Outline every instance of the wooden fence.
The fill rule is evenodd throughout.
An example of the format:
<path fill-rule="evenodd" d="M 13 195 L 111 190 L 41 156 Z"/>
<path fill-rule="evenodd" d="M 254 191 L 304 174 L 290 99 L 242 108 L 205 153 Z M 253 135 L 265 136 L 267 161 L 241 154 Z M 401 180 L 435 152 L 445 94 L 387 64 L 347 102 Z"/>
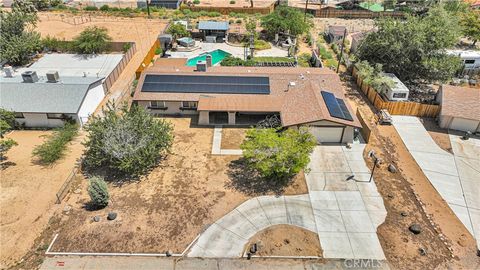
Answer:
<path fill-rule="evenodd" d="M 367 84 L 363 82 L 363 79 L 358 76 L 356 68 L 353 68 L 352 75 L 356 79 L 357 85 L 361 88 L 362 92 L 366 95 L 369 100 L 373 104 L 375 108 L 379 109 L 387 109 L 390 114 L 395 115 L 405 115 L 423 117 L 436 117 L 440 112 L 440 105 L 423 104 L 416 102 L 400 102 L 402 101 L 395 102 L 389 101 L 385 101 L 383 97 L 374 89 Z"/>
<path fill-rule="evenodd" d="M 362 126 L 362 128 L 360 131 L 361 134 L 365 141 L 366 142 L 367 142 L 368 144 L 371 133 L 371 130 L 369 125 L 367 123 L 364 118 L 365 118 L 363 114 L 357 109 L 356 114 L 357 117 Z"/>
<path fill-rule="evenodd" d="M 272 3 L 271 5 L 263 7 L 256 7 L 254 6 L 253 8 L 249 7 L 227 7 L 205 6 L 185 6 L 180 8 L 183 9 L 189 9 L 194 12 L 204 11 L 211 12 L 218 12 L 224 15 L 228 15 L 228 14 L 233 12 L 236 13 L 241 13 L 254 14 L 258 13 L 263 14 L 269 14 L 273 12 L 275 8 L 275 3 Z"/>
<path fill-rule="evenodd" d="M 315 10 L 313 13 L 315 17 L 324 18 L 340 18 L 363 19 L 370 19 L 382 17 L 387 17 L 402 18 L 406 15 L 403 12 L 393 11 L 374 12 L 367 10 L 345 10 L 326 8 Z"/>
<path fill-rule="evenodd" d="M 118 51 L 123 50 L 123 46 L 125 46 L 125 44 L 130 44 L 130 47 L 124 54 L 121 61 L 120 61 L 111 73 L 107 76 L 103 82 L 103 85 L 105 93 L 108 93 L 110 88 L 120 75 L 133 56 L 136 52 L 136 44 L 133 42 L 112 42 L 111 45 L 112 50 L 114 50 Z"/>
<path fill-rule="evenodd" d="M 141 74 L 143 71 L 145 69 L 151 64 L 153 59 L 155 55 L 155 51 L 160 48 L 160 41 L 157 39 L 152 46 L 149 51 L 145 56 L 142 62 L 135 72 L 136 76 L 135 75 L 136 79 L 139 79 Z"/>

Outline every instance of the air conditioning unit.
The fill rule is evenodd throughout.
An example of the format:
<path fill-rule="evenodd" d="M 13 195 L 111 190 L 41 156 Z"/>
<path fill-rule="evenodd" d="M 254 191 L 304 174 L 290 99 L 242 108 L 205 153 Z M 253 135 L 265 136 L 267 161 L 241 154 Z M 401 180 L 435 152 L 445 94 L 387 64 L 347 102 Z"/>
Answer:
<path fill-rule="evenodd" d="M 59 81 L 59 76 L 58 71 L 49 71 L 46 73 L 47 81 L 47 82 L 51 83 L 55 83 Z"/>
<path fill-rule="evenodd" d="M 26 71 L 21 74 L 24 83 L 33 83 L 38 81 L 39 80 L 36 72 L 34 71 Z"/>
<path fill-rule="evenodd" d="M 197 61 L 196 68 L 197 72 L 198 71 L 206 72 L 207 70 L 207 62 L 205 61 Z"/>

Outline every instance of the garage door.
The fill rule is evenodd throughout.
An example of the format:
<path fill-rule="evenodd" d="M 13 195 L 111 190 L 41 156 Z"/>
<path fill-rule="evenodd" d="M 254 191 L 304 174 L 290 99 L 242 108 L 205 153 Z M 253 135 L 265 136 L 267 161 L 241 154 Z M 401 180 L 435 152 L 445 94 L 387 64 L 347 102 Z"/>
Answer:
<path fill-rule="evenodd" d="M 311 133 L 316 137 L 318 142 L 321 143 L 340 143 L 342 139 L 343 127 L 310 127 Z"/>
<path fill-rule="evenodd" d="M 477 128 L 479 123 L 478 121 L 460 118 L 454 118 L 450 126 L 450 129 L 458 130 L 463 131 L 468 131 L 475 132 Z"/>

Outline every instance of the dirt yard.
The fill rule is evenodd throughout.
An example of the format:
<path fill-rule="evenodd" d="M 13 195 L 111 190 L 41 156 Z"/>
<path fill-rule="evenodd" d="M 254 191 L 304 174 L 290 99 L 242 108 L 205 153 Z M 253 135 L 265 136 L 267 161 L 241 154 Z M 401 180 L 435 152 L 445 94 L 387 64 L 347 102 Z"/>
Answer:
<path fill-rule="evenodd" d="M 32 156 L 32 151 L 35 146 L 41 144 L 44 140 L 44 136 L 51 133 L 51 131 L 15 131 L 6 136 L 17 141 L 18 145 L 12 148 L 7 154 L 7 160 L 3 163 L 6 167 L 1 170 L 0 185 L 1 189 L 0 196 L 0 218 L 1 222 L 0 229 L 1 238 L 0 259 L 0 270 L 17 262 L 30 249 L 35 240 L 44 229 L 57 206 L 55 204 L 55 195 L 75 165 L 76 159 L 80 157 L 82 151 L 81 136 L 77 137 L 68 148 L 68 152 L 65 157 L 54 165 L 48 167 L 38 164 Z"/>
<path fill-rule="evenodd" d="M 175 137 L 172 152 L 165 160 L 146 177 L 135 182 L 118 184 L 109 183 L 111 202 L 107 208 L 95 211 L 88 210 L 84 207 L 90 201 L 86 190 L 88 181 L 82 181 L 80 194 L 71 194 L 68 203 L 73 209 L 60 215 L 62 220 L 57 241 L 53 247 L 53 251 L 86 252 L 163 252 L 170 250 L 180 254 L 203 229 L 249 198 L 263 194 L 274 194 L 274 191 L 248 192 L 247 188 L 256 188 L 242 183 L 231 183 L 239 180 L 231 177 L 230 168 L 231 161 L 238 160 L 239 156 L 211 156 L 213 129 L 191 125 L 189 118 L 169 118 L 175 127 L 174 131 Z M 300 174 L 289 187 L 284 190 L 284 194 L 302 194 L 307 192 L 304 176 Z M 119 215 L 115 221 L 107 221 L 106 216 L 109 211 L 116 211 Z M 93 217 L 97 215 L 101 217 L 100 222 L 93 222 Z"/>
<path fill-rule="evenodd" d="M 221 148 L 224 149 L 240 149 L 240 145 L 243 141 L 244 140 L 246 135 L 245 133 L 247 129 L 243 128 L 235 128 L 223 127 L 222 130 L 222 137 Z"/>
<path fill-rule="evenodd" d="M 444 150 L 448 152 L 453 154 L 453 152 L 450 140 L 449 133 L 447 129 L 443 129 L 439 127 L 438 123 L 435 119 L 429 118 L 422 118 L 421 121 L 427 131 L 438 146 Z"/>
<path fill-rule="evenodd" d="M 388 212 L 386 220 L 378 229 L 377 233 L 387 259 L 391 265 L 392 269 L 474 269 L 480 267 L 480 259 L 476 255 L 476 244 L 473 238 L 427 179 L 407 149 L 393 126 L 377 126 L 375 117 L 373 113 L 375 109 L 368 104 L 366 98 L 355 85 L 350 76 L 343 75 L 347 91 L 347 96 L 354 101 L 354 105 L 361 111 L 372 132 L 365 152 L 372 150 L 381 158 L 382 163 L 375 173 L 375 177 L 378 189 L 384 199 L 385 206 Z M 420 224 L 422 231 L 419 235 L 412 234 L 407 228 L 414 223 Z M 389 173 L 386 167 L 390 164 L 394 164 L 400 171 L 396 173 Z M 368 166 L 372 166 L 372 161 L 366 157 Z M 420 248 L 427 253 L 421 256 Z"/>
<path fill-rule="evenodd" d="M 251 5 L 251 1 L 249 0 L 237 0 L 233 2 L 236 2 L 232 4 L 230 0 L 201 0 L 198 6 L 203 6 L 224 7 L 250 7 Z M 275 0 L 254 0 L 254 7 L 265 7 L 269 6 L 275 2 Z"/>
<path fill-rule="evenodd" d="M 299 227 L 284 225 L 276 225 L 259 232 L 254 236 L 250 240 L 246 247 L 246 252 L 249 252 L 251 246 L 256 243 L 258 249 L 255 255 L 262 256 L 315 256 L 322 257 L 323 252 L 320 245 L 319 239 L 317 234 Z"/>

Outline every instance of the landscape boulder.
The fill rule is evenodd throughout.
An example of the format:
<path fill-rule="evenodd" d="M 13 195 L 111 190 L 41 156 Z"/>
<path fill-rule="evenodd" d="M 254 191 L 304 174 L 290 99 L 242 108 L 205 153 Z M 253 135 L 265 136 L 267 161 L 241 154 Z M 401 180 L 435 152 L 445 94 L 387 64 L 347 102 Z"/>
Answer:
<path fill-rule="evenodd" d="M 109 212 L 107 216 L 107 219 L 110 220 L 115 220 L 117 216 L 117 213 L 115 212 Z"/>
<path fill-rule="evenodd" d="M 421 226 L 418 224 L 412 224 L 409 228 L 410 231 L 415 234 L 420 234 L 421 232 Z"/>
<path fill-rule="evenodd" d="M 389 164 L 388 169 L 388 171 L 392 173 L 396 173 L 397 172 L 397 168 L 392 164 Z"/>
<path fill-rule="evenodd" d="M 99 222 L 101 218 L 99 217 L 101 216 L 96 215 L 98 216 L 94 216 L 93 219 L 94 222 Z"/>

